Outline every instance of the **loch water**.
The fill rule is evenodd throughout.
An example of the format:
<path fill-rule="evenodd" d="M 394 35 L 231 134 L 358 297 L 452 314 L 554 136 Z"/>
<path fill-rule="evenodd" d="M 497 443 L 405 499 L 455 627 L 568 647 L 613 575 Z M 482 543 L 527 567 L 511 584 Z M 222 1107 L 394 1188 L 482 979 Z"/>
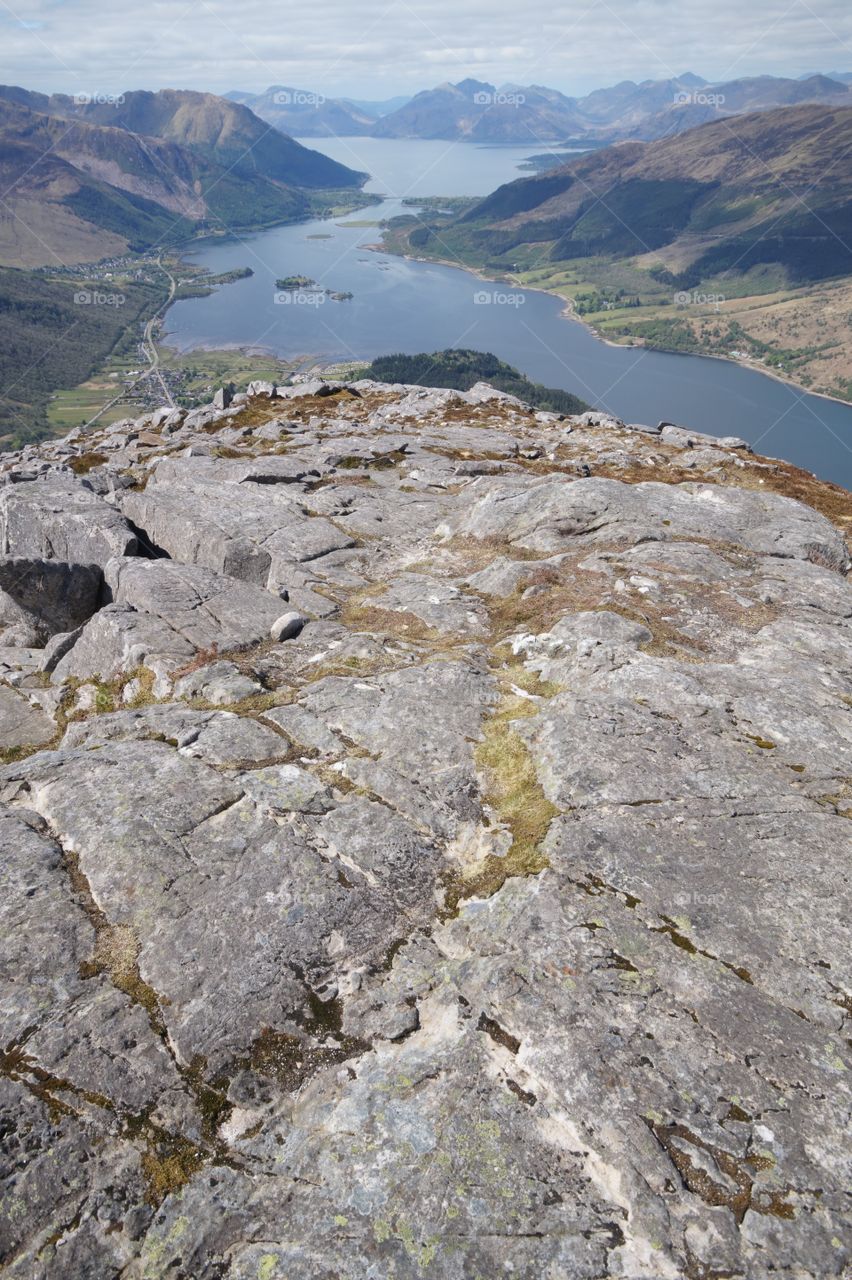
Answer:
<path fill-rule="evenodd" d="M 518 167 L 537 147 L 489 147 L 447 142 L 346 138 L 303 140 L 308 145 L 372 175 L 366 189 L 383 196 L 383 203 L 347 216 L 198 242 L 186 256 L 217 273 L 248 265 L 255 273 L 204 298 L 179 301 L 166 314 L 165 341 L 178 349 L 252 347 L 307 364 L 462 347 L 491 351 L 539 383 L 566 389 L 630 422 L 654 423 L 662 419 L 719 436 L 741 435 L 760 453 L 783 458 L 852 489 L 852 406 L 808 394 L 769 376 L 728 361 L 609 345 L 567 314 L 560 298 L 494 283 L 459 268 L 399 258 L 368 247 L 380 239 L 376 221 L 410 210 L 402 200 L 428 196 L 482 195 L 524 174 Z M 338 301 L 313 289 L 286 296 L 274 289 L 277 277 L 306 275 L 331 292 L 352 292 L 352 300 Z"/>

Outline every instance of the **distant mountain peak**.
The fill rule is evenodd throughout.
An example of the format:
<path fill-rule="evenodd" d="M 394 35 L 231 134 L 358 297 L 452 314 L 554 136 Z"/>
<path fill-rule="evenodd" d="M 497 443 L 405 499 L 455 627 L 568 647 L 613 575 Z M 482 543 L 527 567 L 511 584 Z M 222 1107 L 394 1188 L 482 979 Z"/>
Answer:
<path fill-rule="evenodd" d="M 496 93 L 496 87 L 488 82 L 483 82 L 470 77 L 458 82 L 450 86 L 467 97 L 473 98 L 475 94 L 483 92 L 492 93 Z"/>

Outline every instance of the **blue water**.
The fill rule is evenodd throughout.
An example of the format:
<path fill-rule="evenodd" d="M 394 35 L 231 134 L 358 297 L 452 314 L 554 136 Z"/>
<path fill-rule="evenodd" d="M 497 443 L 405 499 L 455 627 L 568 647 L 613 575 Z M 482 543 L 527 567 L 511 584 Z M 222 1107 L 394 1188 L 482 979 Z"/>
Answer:
<path fill-rule="evenodd" d="M 786 459 L 852 489 L 852 407 L 809 395 L 760 373 L 725 361 L 610 346 L 598 340 L 580 323 L 562 315 L 563 302 L 549 295 L 486 282 L 463 270 L 401 259 L 365 248 L 379 239 L 379 228 L 351 225 L 402 213 L 404 196 L 484 194 L 523 173 L 516 167 L 531 148 L 347 138 L 311 141 L 307 144 L 374 176 L 368 188 L 386 197 L 383 204 L 342 219 L 277 228 L 251 235 L 203 242 L 188 256 L 215 272 L 250 265 L 255 276 L 227 286 L 206 298 L 180 301 L 166 315 L 167 342 L 182 350 L 203 347 L 256 347 L 287 360 L 326 361 L 364 359 L 396 351 L 415 352 L 462 346 L 492 351 L 538 382 L 567 389 L 631 422 L 671 421 L 711 434 L 743 436 L 761 453 Z M 332 291 L 352 291 L 352 301 L 336 302 L 323 295 L 305 293 L 276 302 L 275 278 L 295 274 L 309 276 Z"/>

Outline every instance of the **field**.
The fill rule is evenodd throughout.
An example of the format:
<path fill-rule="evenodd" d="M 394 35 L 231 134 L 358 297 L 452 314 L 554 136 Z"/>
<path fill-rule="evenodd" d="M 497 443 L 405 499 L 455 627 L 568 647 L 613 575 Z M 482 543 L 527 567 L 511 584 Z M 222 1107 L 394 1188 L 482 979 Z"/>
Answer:
<path fill-rule="evenodd" d="M 182 354 L 166 347 L 159 346 L 161 367 L 168 381 L 178 374 L 181 380 L 180 398 L 193 403 L 209 400 L 217 388 L 227 382 L 233 382 L 239 391 L 253 380 L 283 381 L 297 366 L 264 353 L 255 354 L 249 349 L 228 348 L 217 350 L 195 350 Z"/>
<path fill-rule="evenodd" d="M 87 421 L 117 394 L 122 375 L 127 374 L 129 370 L 138 367 L 138 359 L 135 363 L 129 358 L 117 358 L 110 361 L 107 369 L 74 388 L 53 393 L 47 406 L 47 418 L 51 434 L 63 434 Z M 123 418 L 144 412 L 144 405 L 141 399 L 115 405 L 104 413 L 99 422 L 105 425 Z"/>
<path fill-rule="evenodd" d="M 244 389 L 252 379 L 282 380 L 296 367 L 265 354 L 254 354 L 240 349 L 198 350 L 183 354 L 159 345 L 160 369 L 177 404 L 188 405 L 209 401 L 216 390 L 225 382 L 233 382 L 238 389 Z M 123 378 L 140 365 L 124 358 L 109 361 L 105 369 L 78 386 L 54 393 L 48 407 L 50 434 L 62 434 L 90 419 L 117 394 Z M 99 421 L 106 424 L 128 417 L 140 416 L 152 407 L 152 399 L 141 391 L 105 411 Z M 159 405 L 162 401 L 159 386 L 153 388 L 153 399 Z"/>

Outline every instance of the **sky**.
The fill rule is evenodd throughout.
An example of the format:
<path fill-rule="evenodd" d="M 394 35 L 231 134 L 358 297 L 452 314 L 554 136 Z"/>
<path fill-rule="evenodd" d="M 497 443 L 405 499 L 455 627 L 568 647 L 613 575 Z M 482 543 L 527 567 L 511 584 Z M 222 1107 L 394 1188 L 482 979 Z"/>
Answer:
<path fill-rule="evenodd" d="M 273 84 L 307 89 L 325 95 L 380 99 L 471 76 L 497 84 L 543 84 L 574 96 L 626 79 L 667 78 L 690 70 L 714 81 L 759 74 L 798 75 L 815 71 L 852 71 L 852 5 L 849 0 L 574 0 L 380 0 L 366 7 L 351 0 L 312 0 L 308 3 L 275 3 L 267 0 L 33 0 L 0 0 L 0 75 L 4 82 L 49 92 L 116 94 L 134 88 L 190 88 L 220 93 L 235 89 L 260 91 Z"/>

